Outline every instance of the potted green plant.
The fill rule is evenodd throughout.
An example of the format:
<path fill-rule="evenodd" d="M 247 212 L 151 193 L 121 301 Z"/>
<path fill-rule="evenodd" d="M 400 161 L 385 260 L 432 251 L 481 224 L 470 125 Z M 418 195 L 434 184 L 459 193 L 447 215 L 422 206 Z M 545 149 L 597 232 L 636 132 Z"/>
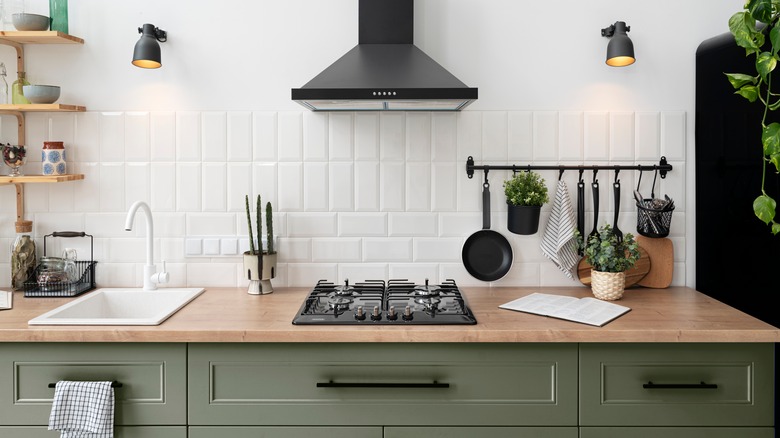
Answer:
<path fill-rule="evenodd" d="M 509 231 L 518 234 L 526 235 L 535 234 L 538 230 L 540 211 L 542 205 L 549 201 L 548 190 L 541 175 L 532 171 L 514 173 L 512 178 L 504 182 L 504 188 L 508 209 L 508 214 L 507 218 Z"/>
<path fill-rule="evenodd" d="M 263 250 L 261 213 L 262 207 L 261 196 L 257 195 L 256 210 L 257 238 L 257 247 L 253 235 L 249 197 L 247 194 L 245 198 L 250 250 L 243 254 L 244 269 L 247 273 L 247 277 L 250 283 L 247 293 L 252 294 L 268 294 L 273 292 L 271 279 L 275 278 L 277 259 L 277 254 L 274 249 L 272 205 L 269 201 L 266 205 L 265 214 L 267 237 L 267 250 Z"/>
<path fill-rule="evenodd" d="M 583 250 L 584 257 L 591 266 L 591 283 L 592 291 L 595 297 L 604 300 L 616 300 L 622 297 L 625 286 L 625 271 L 633 267 L 640 256 L 638 245 L 631 233 L 626 233 L 621 240 L 613 231 L 612 226 L 605 224 L 596 233 L 590 236 L 585 241 L 579 232 L 575 231 L 579 249 Z"/>
<path fill-rule="evenodd" d="M 780 9 L 777 0 L 748 0 L 744 5 L 743 10 L 732 15 L 729 20 L 729 28 L 738 46 L 745 48 L 747 56 L 755 56 L 756 71 L 751 74 L 735 73 L 725 73 L 732 86 L 736 89 L 735 93 L 745 98 L 751 102 L 760 101 L 764 109 L 761 122 L 762 144 L 762 168 L 761 193 L 753 202 L 754 214 L 762 221 L 771 227 L 771 232 L 776 235 L 780 232 L 780 220 L 776 215 L 776 201 L 765 190 L 767 168 L 770 164 L 774 166 L 774 170 L 780 172 L 780 123 L 774 122 L 767 125 L 768 111 L 780 109 L 780 94 L 771 91 L 772 75 L 780 59 Z M 768 35 L 769 44 L 765 44 Z M 763 25 L 757 26 L 757 21 Z"/>

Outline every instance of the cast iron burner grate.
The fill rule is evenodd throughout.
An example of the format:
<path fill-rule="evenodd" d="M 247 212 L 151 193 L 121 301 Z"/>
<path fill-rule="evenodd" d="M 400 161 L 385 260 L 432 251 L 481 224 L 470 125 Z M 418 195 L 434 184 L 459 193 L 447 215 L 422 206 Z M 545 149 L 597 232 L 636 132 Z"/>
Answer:
<path fill-rule="evenodd" d="M 392 279 L 386 282 L 382 280 L 371 280 L 350 284 L 348 279 L 341 285 L 325 280 L 320 280 L 309 294 L 291 323 L 299 325 L 405 325 L 428 325 L 477 324 L 476 319 L 455 281 L 448 279 L 440 284 L 431 285 L 426 278 L 425 284 L 416 284 L 405 279 Z"/>

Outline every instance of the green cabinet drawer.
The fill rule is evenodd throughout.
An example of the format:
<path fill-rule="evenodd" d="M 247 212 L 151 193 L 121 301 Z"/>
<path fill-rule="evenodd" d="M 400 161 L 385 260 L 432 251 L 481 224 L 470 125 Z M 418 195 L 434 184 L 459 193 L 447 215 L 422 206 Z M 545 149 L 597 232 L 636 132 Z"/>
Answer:
<path fill-rule="evenodd" d="M 657 438 L 661 437 L 666 438 L 775 438 L 774 428 L 768 427 L 764 428 L 742 427 L 723 427 L 717 428 L 707 427 L 596 427 L 582 427 L 580 431 L 580 438 Z"/>
<path fill-rule="evenodd" d="M 383 438 L 381 427 L 257 427 L 201 426 L 189 427 L 189 438 L 212 438 L 216 437 L 233 438 Z"/>
<path fill-rule="evenodd" d="M 580 349 L 580 424 L 586 426 L 773 426 L 774 344 L 719 344 L 581 344 Z"/>
<path fill-rule="evenodd" d="M 115 425 L 186 425 L 186 344 L 136 344 L 132 343 L 114 344 L 35 343 L 27 344 L 0 343 L 0 425 L 44 425 L 48 424 L 54 390 L 47 385 L 62 380 L 110 380 L 120 382 L 123 387 L 115 389 Z"/>
<path fill-rule="evenodd" d="M 384 427 L 384 438 L 502 438 L 578 438 L 578 427 L 572 427 Z"/>
<path fill-rule="evenodd" d="M 120 426 L 114 428 L 114 438 L 187 438 L 187 428 L 184 426 Z M 0 437 L 7 438 L 60 438 L 60 432 L 47 430 L 46 426 L 18 426 L 4 427 L 0 426 Z"/>
<path fill-rule="evenodd" d="M 192 344 L 189 348 L 189 425 L 420 425 L 433 426 L 486 425 L 575 426 L 577 422 L 577 344 L 301 344 Z"/>

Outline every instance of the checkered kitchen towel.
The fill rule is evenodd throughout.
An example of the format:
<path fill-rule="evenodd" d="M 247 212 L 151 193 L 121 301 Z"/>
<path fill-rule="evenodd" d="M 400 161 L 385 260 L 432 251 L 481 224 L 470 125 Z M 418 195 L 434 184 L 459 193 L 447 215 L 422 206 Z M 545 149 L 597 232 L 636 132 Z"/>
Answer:
<path fill-rule="evenodd" d="M 48 429 L 61 431 L 61 438 L 113 438 L 114 416 L 114 392 L 111 381 L 60 381 L 56 384 L 52 410 L 50 416 Z"/>
<path fill-rule="evenodd" d="M 546 226 L 540 246 L 544 255 L 549 259 L 569 278 L 573 278 L 572 271 L 579 262 L 575 232 L 577 226 L 574 211 L 572 207 L 566 183 L 559 179 L 555 197 L 549 220 Z"/>

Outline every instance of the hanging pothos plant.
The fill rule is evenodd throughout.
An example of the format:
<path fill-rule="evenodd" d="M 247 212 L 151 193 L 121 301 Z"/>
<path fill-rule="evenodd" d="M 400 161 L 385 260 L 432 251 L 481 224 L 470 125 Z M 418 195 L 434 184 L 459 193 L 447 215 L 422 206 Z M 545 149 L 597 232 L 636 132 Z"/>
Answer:
<path fill-rule="evenodd" d="M 776 201 L 766 193 L 765 186 L 767 167 L 770 162 L 780 173 L 780 123 L 774 122 L 766 125 L 768 112 L 780 108 L 780 94 L 772 92 L 772 72 L 778 65 L 780 47 L 780 0 L 747 0 L 744 10 L 736 13 L 729 19 L 729 28 L 738 45 L 746 49 L 746 56 L 755 56 L 756 75 L 737 73 L 725 73 L 737 93 L 751 102 L 759 101 L 765 106 L 761 123 L 762 129 L 763 164 L 762 169 L 761 195 L 756 198 L 753 203 L 754 214 L 771 228 L 772 233 L 776 235 L 780 232 L 780 219 L 776 215 Z M 770 46 L 764 48 L 767 34 Z M 765 26 L 757 26 L 757 22 L 763 23 Z"/>

